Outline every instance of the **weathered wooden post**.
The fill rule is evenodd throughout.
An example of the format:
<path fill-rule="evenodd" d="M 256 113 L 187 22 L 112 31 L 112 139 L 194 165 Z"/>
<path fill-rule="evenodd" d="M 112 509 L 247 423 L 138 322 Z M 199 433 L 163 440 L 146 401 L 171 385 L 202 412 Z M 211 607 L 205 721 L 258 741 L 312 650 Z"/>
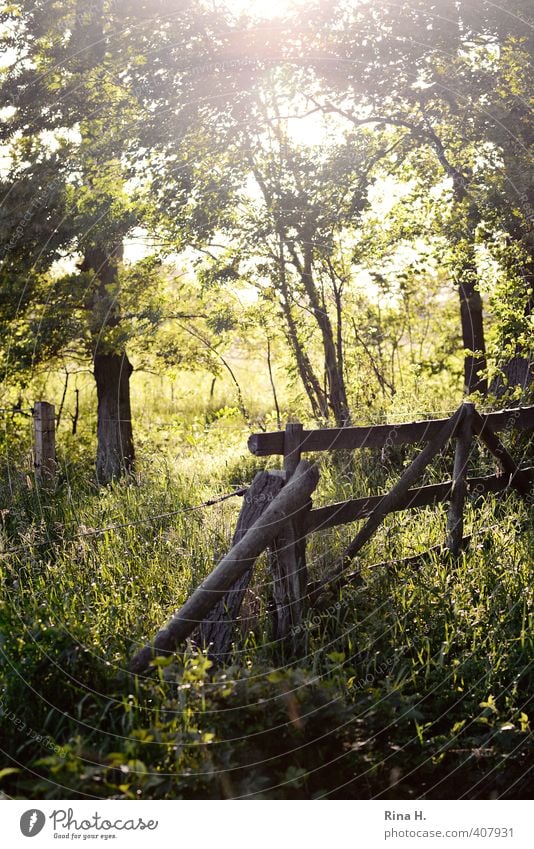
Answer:
<path fill-rule="evenodd" d="M 289 518 L 288 522 L 279 535 L 271 544 L 269 561 L 273 582 L 273 596 L 275 607 L 273 630 L 273 638 L 285 642 L 292 652 L 298 653 L 298 642 L 299 626 L 303 619 L 308 577 L 306 562 L 306 533 L 301 513 Z M 301 460 L 303 425 L 299 423 L 287 423 L 284 436 L 284 470 L 286 483 L 291 479 Z"/>
<path fill-rule="evenodd" d="M 463 406 L 463 415 L 455 435 L 456 442 L 451 496 L 447 520 L 447 547 L 454 557 L 458 556 L 462 545 L 464 509 L 467 487 L 466 481 L 469 456 L 474 432 L 474 420 L 475 408 L 473 403 L 465 402 Z"/>
<path fill-rule="evenodd" d="M 188 637 L 205 618 L 212 609 L 253 565 L 256 559 L 282 530 L 290 516 L 298 515 L 306 506 L 318 483 L 319 473 L 316 467 L 302 460 L 291 479 L 270 503 L 262 514 L 246 532 L 242 538 L 220 562 L 209 576 L 202 583 L 153 640 L 138 652 L 130 664 L 130 671 L 137 674 L 147 668 L 154 657 L 171 653 L 180 642 Z"/>
<path fill-rule="evenodd" d="M 210 656 L 218 661 L 224 661 L 228 655 L 243 599 L 252 575 L 252 566 L 232 586 L 225 597 L 214 606 L 209 615 L 200 626 L 196 638 L 202 647 L 208 648 Z M 247 531 L 265 511 L 285 484 L 282 472 L 263 472 L 258 473 L 244 496 L 244 502 L 239 515 L 232 542 L 232 548 L 242 539 Z"/>
<path fill-rule="evenodd" d="M 34 424 L 34 463 L 36 479 L 40 482 L 53 479 L 56 469 L 55 430 L 55 405 L 42 401 L 34 404 L 33 416 Z"/>
<path fill-rule="evenodd" d="M 286 424 L 284 439 L 284 470 L 286 474 L 287 481 L 294 473 L 301 459 L 303 424 L 296 422 Z"/>

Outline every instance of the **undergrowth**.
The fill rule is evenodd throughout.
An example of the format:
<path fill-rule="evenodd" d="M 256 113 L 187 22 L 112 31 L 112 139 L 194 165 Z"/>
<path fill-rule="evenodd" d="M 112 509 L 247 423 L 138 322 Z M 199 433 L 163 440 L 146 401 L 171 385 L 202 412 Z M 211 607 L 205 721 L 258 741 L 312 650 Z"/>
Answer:
<path fill-rule="evenodd" d="M 56 485 L 40 489 L 23 469 L 3 475 L 0 634 L 2 789 L 9 796 L 23 798 L 526 798 L 534 757 L 529 725 L 532 687 L 532 557 L 534 538 L 531 504 L 511 494 L 468 503 L 465 530 L 472 535 L 468 550 L 455 561 L 437 554 L 409 566 L 400 560 L 443 542 L 446 520 L 443 508 L 427 508 L 391 515 L 361 553 L 362 582 L 323 596 L 302 627 L 303 656 L 292 660 L 271 637 L 265 570 L 258 568 L 229 665 L 216 667 L 191 645 L 171 659 L 156 663 L 146 677 L 132 678 L 125 668 L 134 651 L 154 634 L 228 549 L 240 504 L 239 497 L 202 509 L 200 503 L 250 481 L 263 464 L 246 454 L 242 426 L 230 433 L 216 420 L 175 429 L 174 453 L 140 447 L 137 479 L 98 490 L 93 482 L 88 455 L 62 460 Z M 386 490 L 409 460 L 409 454 L 382 459 L 364 452 L 337 465 L 323 462 L 316 504 Z M 354 525 L 313 535 L 308 547 L 311 578 L 321 577 L 354 533 Z M 450 465 L 450 454 L 429 475 L 428 480 L 444 478 Z M 486 455 L 474 455 L 479 473 L 492 472 Z"/>

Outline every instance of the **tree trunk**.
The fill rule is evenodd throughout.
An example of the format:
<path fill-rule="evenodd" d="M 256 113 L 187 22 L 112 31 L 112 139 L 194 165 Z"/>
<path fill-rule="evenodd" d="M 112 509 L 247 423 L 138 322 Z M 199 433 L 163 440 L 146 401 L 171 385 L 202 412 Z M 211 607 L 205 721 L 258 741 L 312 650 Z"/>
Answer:
<path fill-rule="evenodd" d="M 456 250 L 458 255 L 455 278 L 459 293 L 462 337 L 464 350 L 469 352 L 464 358 L 464 393 L 468 395 L 476 391 L 486 396 L 488 389 L 486 372 L 487 364 L 481 293 L 477 287 L 478 279 L 475 251 L 476 230 L 481 218 L 477 204 L 471 198 L 466 209 L 466 219 L 463 226 L 463 236 L 457 241 Z M 436 137 L 438 158 L 453 181 L 453 194 L 458 210 L 469 197 L 467 185 L 463 176 L 447 162 L 440 141 Z"/>
<path fill-rule="evenodd" d="M 336 350 L 332 325 L 328 314 L 325 305 L 320 303 L 318 294 L 313 276 L 313 256 L 311 244 L 304 247 L 304 263 L 300 270 L 301 277 L 314 315 L 322 335 L 324 361 L 328 387 L 328 402 L 334 416 L 335 422 L 339 428 L 350 424 L 350 419 L 343 375 L 338 366 L 338 356 L 342 356 L 342 352 Z"/>
<path fill-rule="evenodd" d="M 117 327 L 120 323 L 118 272 L 123 253 L 122 244 L 111 247 L 97 246 L 86 250 L 80 270 L 93 273 L 96 285 L 92 290 L 87 306 L 92 314 L 92 336 L 95 341 L 93 357 L 94 373 L 97 389 L 98 406 L 97 423 L 97 446 L 96 469 L 98 482 L 104 484 L 133 470 L 134 462 L 134 451 L 130 396 L 130 378 L 133 368 L 124 349 L 114 350 L 106 341 L 106 329 Z"/>
<path fill-rule="evenodd" d="M 338 365 L 342 352 L 336 350 L 332 325 L 325 304 L 321 304 L 313 275 L 313 246 L 312 237 L 308 236 L 305 240 L 302 248 L 303 260 L 300 259 L 293 244 L 288 245 L 294 266 L 299 274 L 307 296 L 311 310 L 316 320 L 320 330 L 322 339 L 328 404 L 333 414 L 337 426 L 342 427 L 350 423 L 346 391 L 343 375 Z"/>
<path fill-rule="evenodd" d="M 280 304 L 286 323 L 286 336 L 294 352 L 297 368 L 302 382 L 311 404 L 313 414 L 316 419 L 328 419 L 328 414 L 327 398 L 321 388 L 310 361 L 300 342 L 297 326 L 292 314 L 286 271 L 286 264 L 284 254 L 284 245 L 283 238 L 280 234 L 279 242 Z"/>
<path fill-rule="evenodd" d="M 485 375 L 486 365 L 486 351 L 483 320 L 482 300 L 477 285 L 478 278 L 474 263 L 468 262 L 463 267 L 458 276 L 458 282 L 463 346 L 468 352 L 464 361 L 464 390 L 467 395 L 477 391 L 485 395 L 488 389 L 487 379 Z"/>
<path fill-rule="evenodd" d="M 534 362 L 530 361 L 519 353 L 506 363 L 501 366 L 501 373 L 492 382 L 490 388 L 491 393 L 498 398 L 502 398 L 508 391 L 520 386 L 524 394 L 534 384 Z"/>
<path fill-rule="evenodd" d="M 315 314 L 322 333 L 325 363 L 329 389 L 329 401 L 337 427 L 342 427 L 350 424 L 350 418 L 343 376 L 338 367 L 336 352 L 330 319 L 324 310 L 320 310 Z"/>
<path fill-rule="evenodd" d="M 96 469 L 98 482 L 105 484 L 133 470 L 134 462 L 134 450 L 130 398 L 130 379 L 133 369 L 125 351 L 119 354 L 94 354 L 94 375 L 97 387 L 98 404 L 97 447 Z"/>
<path fill-rule="evenodd" d="M 325 395 L 313 370 L 312 365 L 306 352 L 299 341 L 297 328 L 291 312 L 290 304 L 283 295 L 280 301 L 283 314 L 286 321 L 286 335 L 294 353 L 298 371 L 304 388 L 311 404 L 313 414 L 316 419 L 327 419 L 329 414 Z"/>

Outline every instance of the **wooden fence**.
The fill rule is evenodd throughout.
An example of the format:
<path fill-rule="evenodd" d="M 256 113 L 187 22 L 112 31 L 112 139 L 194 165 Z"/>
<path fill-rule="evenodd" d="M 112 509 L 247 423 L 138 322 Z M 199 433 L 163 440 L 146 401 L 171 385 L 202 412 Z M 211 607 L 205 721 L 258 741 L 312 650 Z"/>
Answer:
<path fill-rule="evenodd" d="M 56 453 L 55 436 L 56 422 L 54 405 L 43 401 L 35 402 L 33 409 L 34 439 L 34 467 L 37 480 L 42 482 L 53 478 L 56 470 Z"/>
<path fill-rule="evenodd" d="M 326 589 L 353 580 L 356 574 L 348 571 L 356 555 L 390 513 L 449 501 L 445 550 L 456 557 L 462 548 L 464 503 L 468 495 L 502 491 L 512 487 L 523 497 L 529 496 L 534 478 L 534 467 L 519 468 L 497 434 L 512 430 L 529 431 L 534 429 L 534 407 L 512 409 L 481 415 L 472 403 L 464 402 L 450 418 L 390 425 L 307 430 L 299 423 L 288 424 L 284 432 L 252 434 L 249 440 L 249 450 L 256 456 L 282 455 L 284 471 L 260 472 L 246 494 L 231 549 L 156 638 L 134 657 L 130 668 L 135 674 L 145 670 L 155 656 L 172 652 L 178 643 L 195 632 L 196 640 L 209 648 L 213 657 L 223 660 L 227 655 L 241 605 L 257 557 L 267 549 L 273 585 L 274 614 L 273 637 L 284 641 L 292 652 L 299 652 L 298 636 L 307 605 Z M 313 509 L 310 499 L 319 479 L 317 467 L 302 459 L 302 453 L 392 446 L 392 445 L 427 443 L 387 494 L 349 500 Z M 306 538 L 310 533 L 360 520 L 367 520 L 327 576 L 319 582 L 309 584 L 306 562 Z M 434 485 L 413 487 L 428 465 L 452 440 L 456 441 L 452 479 Z M 473 438 L 478 438 L 499 462 L 500 473 L 483 477 L 468 477 L 468 461 Z"/>
<path fill-rule="evenodd" d="M 54 405 L 44 401 L 37 401 L 28 412 L 19 404 L 0 410 L 0 413 L 12 416 L 28 416 L 33 418 L 33 443 L 32 448 L 33 466 L 36 482 L 42 484 L 53 481 L 57 469 L 55 437 L 56 431 L 56 419 Z"/>

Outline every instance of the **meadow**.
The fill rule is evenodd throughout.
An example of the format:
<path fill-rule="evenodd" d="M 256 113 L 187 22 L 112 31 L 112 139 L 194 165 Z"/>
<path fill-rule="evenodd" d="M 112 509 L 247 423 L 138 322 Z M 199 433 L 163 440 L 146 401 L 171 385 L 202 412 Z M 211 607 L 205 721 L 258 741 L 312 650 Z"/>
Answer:
<path fill-rule="evenodd" d="M 0 3 L 0 789 L 5 799 L 525 799 L 532 790 L 533 519 L 526 474 L 496 496 L 471 489 L 464 509 L 465 548 L 448 534 L 447 503 L 389 513 L 353 561 L 360 580 L 341 587 L 325 580 L 362 527 L 358 522 L 309 534 L 307 556 L 312 590 L 295 654 L 274 637 L 273 612 L 279 599 L 265 552 L 255 565 L 227 663 L 216 662 L 193 639 L 134 677 L 130 663 L 228 552 L 247 488 L 260 470 L 281 468 L 281 457 L 257 458 L 246 449 L 249 435 L 299 421 L 307 428 L 384 424 L 447 418 L 466 400 L 482 413 L 534 404 L 534 199 L 532 149 L 534 22 L 532 1 L 441 0 L 386 3 L 364 0 L 280 0 L 266 4 L 203 0 L 22 0 Z M 422 448 L 390 439 L 380 448 L 305 455 L 320 468 L 314 506 L 390 492 Z M 482 424 L 475 416 L 453 420 L 455 440 L 425 468 L 418 485 L 461 479 L 462 449 Z M 38 450 L 50 435 L 46 406 L 35 440 L 31 408 L 39 400 L 55 405 L 57 449 L 51 476 Z M 476 437 L 470 455 L 469 476 L 493 476 L 487 490 L 499 488 L 494 459 Z M 517 463 L 534 468 L 532 440 L 507 426 L 502 439 Z M 517 471 L 501 450 L 500 460 L 511 480 Z M 452 497 L 459 516 L 462 484 Z"/>
<path fill-rule="evenodd" d="M 178 374 L 175 379 L 135 375 L 133 400 L 137 458 L 135 476 L 98 489 L 93 477 L 95 430 L 90 378 L 81 377 L 81 414 L 76 437 L 69 432 L 74 388 L 69 389 L 58 437 L 58 473 L 54 484 L 37 486 L 28 460 L 30 423 L 5 416 L 1 480 L 1 745 L 0 788 L 14 798 L 263 798 L 520 799 L 528 795 L 534 757 L 529 722 L 532 694 L 533 593 L 531 572 L 534 532 L 531 504 L 510 493 L 468 502 L 465 532 L 473 534 L 469 547 L 457 560 L 437 554 L 413 566 L 398 561 L 443 542 L 447 517 L 442 506 L 392 514 L 361 553 L 364 583 L 325 595 L 304 624 L 304 654 L 294 660 L 271 638 L 268 575 L 264 561 L 258 562 L 229 664 L 218 667 L 192 645 L 155 664 L 147 676 L 134 678 L 125 669 L 134 651 L 157 631 L 228 549 L 241 502 L 239 496 L 202 508 L 204 502 L 250 483 L 256 471 L 277 465 L 251 456 L 245 446 L 251 427 L 277 428 L 265 372 L 243 359 L 237 366 L 252 420 L 245 422 L 235 404 L 231 384 L 219 379 L 213 392 L 209 375 Z M 416 449 L 388 456 L 362 450 L 342 459 L 320 456 L 321 481 L 313 503 L 387 491 Z M 415 404 L 409 390 L 388 408 L 356 410 L 354 422 L 408 420 L 458 402 L 457 397 L 430 394 Z M 352 525 L 313 535 L 308 546 L 311 578 L 319 578 L 356 531 Z M 60 395 L 60 377 L 49 373 L 31 389 L 52 401 Z M 280 393 L 283 418 L 305 416 L 288 387 Z M 426 473 L 429 482 L 450 476 L 451 449 Z M 492 473 L 490 457 L 477 448 L 472 472 Z M 525 442 L 513 445 L 527 462 L 533 449 Z"/>

